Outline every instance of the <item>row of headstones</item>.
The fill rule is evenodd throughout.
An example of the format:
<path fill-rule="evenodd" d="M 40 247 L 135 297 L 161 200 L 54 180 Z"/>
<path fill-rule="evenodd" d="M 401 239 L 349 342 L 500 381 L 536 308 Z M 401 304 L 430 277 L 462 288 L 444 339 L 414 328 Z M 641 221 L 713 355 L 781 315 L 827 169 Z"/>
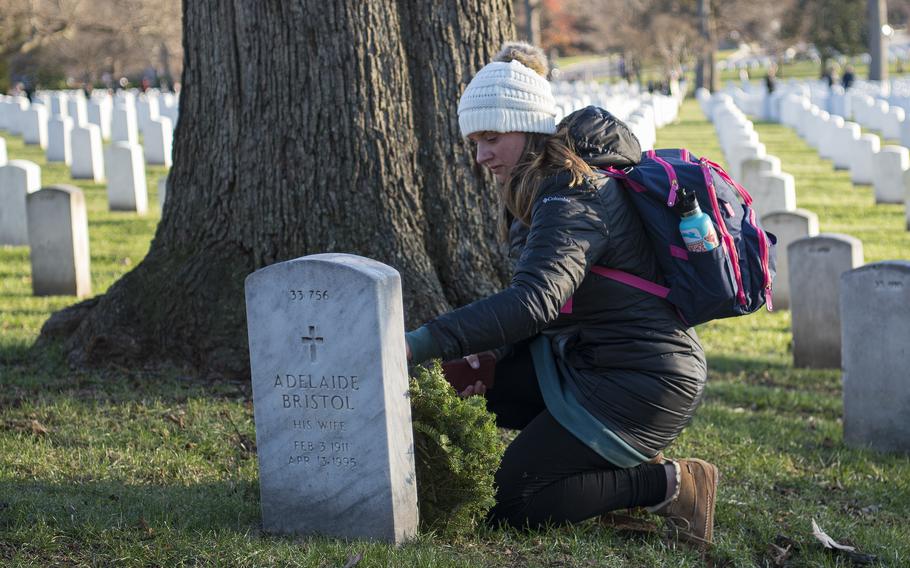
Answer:
<path fill-rule="evenodd" d="M 106 149 L 105 158 L 101 157 L 100 144 L 92 147 L 92 151 L 85 161 L 74 159 L 71 168 L 71 174 L 74 179 L 90 179 L 97 182 L 107 179 L 107 192 L 111 211 L 130 211 L 142 214 L 148 211 L 145 163 L 142 159 L 142 146 L 125 142 L 115 142 Z M 7 211 L 2 217 L 9 217 L 14 224 L 19 212 L 13 204 L 21 202 L 21 196 L 37 189 L 40 185 L 40 167 L 35 163 L 25 160 L 13 160 L 6 164 L 6 141 L 0 137 L 0 145 L 3 149 L 0 161 L 0 202 Z M 1 239 L 0 244 L 21 244 Z M 4 231 L 5 222 L 0 224 L 0 231 Z"/>
<path fill-rule="evenodd" d="M 842 369 L 844 412 L 844 435 L 846 443 L 858 446 L 868 446 L 887 451 L 910 451 L 910 421 L 906 420 L 910 390 L 907 380 L 910 356 L 910 261 L 894 260 L 863 265 L 862 243 L 847 235 L 823 234 L 794 241 L 787 248 L 792 303 L 791 308 L 794 366 L 808 368 Z"/>
<path fill-rule="evenodd" d="M 752 123 L 726 94 L 717 94 L 712 97 L 705 89 L 698 89 L 696 96 L 709 119 L 714 125 L 731 176 L 739 181 L 749 192 L 752 197 L 752 206 L 759 221 L 769 213 L 779 211 L 792 211 L 796 209 L 796 199 L 795 182 L 793 176 L 781 170 L 781 162 L 778 157 L 767 154 L 766 147 L 761 143 Z"/>
<path fill-rule="evenodd" d="M 906 412 L 903 401 L 908 389 L 901 381 L 910 359 L 906 345 L 910 337 L 910 261 L 890 261 L 863 266 L 862 243 L 854 237 L 840 234 L 819 234 L 818 216 L 805 209 L 769 211 L 760 217 L 763 228 L 776 235 L 778 246 L 778 270 L 774 285 L 774 305 L 791 310 L 794 365 L 798 367 L 844 369 L 845 440 L 858 446 L 869 445 L 881 449 L 910 451 L 910 423 L 894 419 Z M 745 120 L 722 103 L 719 107 L 711 106 L 719 136 L 725 139 Z M 743 164 L 749 178 L 748 164 L 759 163 L 761 158 L 749 158 Z M 875 409 L 886 412 L 875 415 Z M 744 178 L 747 189 L 751 182 Z"/>
<path fill-rule="evenodd" d="M 29 246 L 32 263 L 32 282 L 34 295 L 74 295 L 80 297 L 90 294 L 90 261 L 88 253 L 88 231 L 86 206 L 81 190 L 72 186 L 52 186 L 41 189 L 41 171 L 38 165 L 25 160 L 12 160 L 7 163 L 4 140 L 0 137 L 0 245 Z M 121 169 L 109 172 L 108 195 L 110 210 L 134 210 L 147 208 L 146 184 L 143 165 L 136 148 L 124 144 L 120 149 L 119 143 L 112 146 L 111 152 L 123 151 L 124 161 L 112 160 L 108 164 L 121 164 Z M 166 178 L 161 178 L 158 183 L 159 202 L 163 209 L 166 194 Z"/>
<path fill-rule="evenodd" d="M 760 117 L 765 121 L 782 122 L 783 107 L 787 98 L 793 96 L 808 98 L 811 104 L 832 115 L 842 116 L 845 121 L 852 121 L 864 128 L 878 132 L 883 138 L 900 140 L 902 145 L 910 147 L 910 120 L 906 117 L 910 109 L 910 78 L 897 78 L 887 82 L 859 81 L 847 91 L 837 85 L 830 87 L 824 82 L 788 80 L 771 94 L 761 85 L 746 83 L 741 86 L 730 85 L 724 90 L 747 115 Z"/>
<path fill-rule="evenodd" d="M 781 109 L 781 122 L 797 131 L 809 145 L 817 149 L 820 157 L 831 160 L 837 169 L 849 169 L 852 183 L 860 185 L 873 185 L 876 203 L 906 204 L 906 227 L 910 231 L 910 150 L 903 146 L 891 145 L 882 147 L 880 139 L 876 134 L 862 134 L 858 123 L 844 121 L 843 117 L 830 114 L 809 102 L 806 98 L 792 96 L 785 99 Z"/>
<path fill-rule="evenodd" d="M 638 139 L 642 150 L 653 149 L 656 142 L 656 130 L 676 120 L 681 100 L 660 94 L 642 93 L 623 85 L 602 85 L 595 82 L 572 81 L 554 82 L 554 94 L 559 110 L 557 121 L 576 110 L 592 105 L 607 109 L 616 117 L 626 123 Z"/>
<path fill-rule="evenodd" d="M 170 119 L 172 125 L 176 125 L 179 115 L 179 99 L 174 93 L 162 93 L 152 90 L 142 93 L 135 91 L 118 91 L 114 96 L 103 90 L 95 90 L 88 99 L 82 91 L 38 91 L 33 98 L 35 103 L 46 107 L 50 116 L 63 116 L 72 118 L 75 125 L 81 125 L 87 122 L 98 125 L 105 141 L 115 135 L 115 142 L 118 129 L 122 131 L 122 117 L 117 117 L 117 111 L 122 107 L 128 109 L 135 118 L 138 132 L 145 134 L 145 130 L 153 120 L 163 117 Z M 0 97 L 0 128 L 9 128 L 15 133 L 17 127 L 16 118 L 22 111 L 27 109 L 28 98 L 20 97 Z M 121 141 L 131 141 L 124 137 Z M 8 103 L 6 107 L 1 103 Z"/>
<path fill-rule="evenodd" d="M 873 185 L 876 203 L 888 203 L 905 204 L 906 216 L 906 226 L 910 231 L 910 152 L 906 147 L 893 145 L 881 147 L 880 138 L 874 134 L 862 134 L 859 124 L 852 122 L 845 122 L 843 117 L 830 114 L 811 103 L 809 97 L 790 93 L 780 101 L 778 117 L 780 122 L 794 129 L 811 146 L 817 149 L 821 157 L 832 161 L 836 169 L 850 169 L 852 183 L 860 185 Z M 727 96 L 736 106 L 737 97 L 726 94 L 717 94 L 710 99 L 702 95 L 703 108 L 712 113 L 717 100 L 728 102 Z"/>
<path fill-rule="evenodd" d="M 99 152 L 102 140 L 111 139 L 115 142 L 126 142 L 137 145 L 140 129 L 144 137 L 144 157 L 148 164 L 170 165 L 174 124 L 168 116 L 157 116 L 157 106 L 153 112 L 147 110 L 142 121 L 137 118 L 137 103 L 125 95 L 118 95 L 116 104 L 107 93 L 101 98 L 92 100 L 89 108 L 98 111 L 93 113 L 85 113 L 85 98 L 73 97 L 63 101 L 58 95 L 41 100 L 51 104 L 39 102 L 29 103 L 25 97 L 0 97 L 0 129 L 22 137 L 26 145 L 36 145 L 46 150 L 48 161 L 70 163 L 77 160 L 80 173 L 91 167 L 91 158 Z M 113 103 L 113 112 L 109 109 Z"/>

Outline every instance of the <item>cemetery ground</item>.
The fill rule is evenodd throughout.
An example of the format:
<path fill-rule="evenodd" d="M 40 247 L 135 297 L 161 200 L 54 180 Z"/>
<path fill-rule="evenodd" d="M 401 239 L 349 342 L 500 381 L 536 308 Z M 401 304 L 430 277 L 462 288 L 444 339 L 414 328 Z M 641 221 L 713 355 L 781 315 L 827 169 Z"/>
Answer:
<path fill-rule="evenodd" d="M 70 370 L 53 347 L 37 358 L 29 348 L 49 314 L 75 301 L 71 297 L 32 298 L 27 247 L 3 247 L 0 256 L 0 564 L 20 566 L 80 565 L 401 566 L 698 566 L 696 553 L 670 547 L 656 534 L 615 529 L 593 522 L 535 532 L 483 529 L 453 542 L 425 534 L 398 549 L 382 544 L 262 535 L 250 384 L 227 382 L 181 369 L 117 368 L 87 372 Z M 848 448 L 843 444 L 840 371 L 794 369 L 790 344 L 789 311 L 762 312 L 752 316 L 710 323 L 698 329 L 709 357 L 710 376 L 704 403 L 691 426 L 667 452 L 670 457 L 701 457 L 717 464 L 722 474 L 717 500 L 714 565 L 844 566 L 850 561 L 826 551 L 812 535 L 812 519 L 837 542 L 852 544 L 886 566 L 910 565 L 910 461 L 909 457 Z M 852 187 L 848 172 L 837 172 L 785 126 L 757 123 L 760 139 L 796 179 L 798 205 L 818 213 L 821 232 L 843 232 L 863 240 L 866 262 L 909 257 L 910 241 L 900 205 L 874 205 L 871 187 Z M 149 167 L 150 214 L 108 213 L 104 184 L 77 182 L 87 198 L 94 294 L 101 293 L 144 256 L 160 216 L 155 193 L 163 168 Z M 686 147 L 698 155 L 722 157 L 712 126 L 703 119 L 695 100 L 685 102 L 679 122 L 658 131 L 658 147 Z M 9 159 L 26 158 L 42 166 L 42 184 L 71 183 L 66 166 L 46 164 L 42 152 L 7 135 Z"/>

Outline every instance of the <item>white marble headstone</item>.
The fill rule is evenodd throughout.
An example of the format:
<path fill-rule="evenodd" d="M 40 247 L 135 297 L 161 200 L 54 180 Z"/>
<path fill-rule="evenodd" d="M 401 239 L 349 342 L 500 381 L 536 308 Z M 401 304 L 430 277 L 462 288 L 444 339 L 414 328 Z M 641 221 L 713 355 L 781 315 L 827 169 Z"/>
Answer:
<path fill-rule="evenodd" d="M 741 169 L 741 183 L 751 194 L 755 188 L 759 188 L 761 181 L 759 175 L 764 172 L 775 173 L 781 173 L 781 163 L 778 157 L 770 155 L 763 156 L 765 157 L 748 159 L 742 162 Z"/>
<path fill-rule="evenodd" d="M 43 149 L 47 147 L 47 139 L 48 135 L 47 126 L 48 117 L 47 110 L 43 105 L 37 104 L 32 104 L 29 109 L 20 115 L 20 122 L 22 133 L 24 143 L 28 145 L 36 145 Z"/>
<path fill-rule="evenodd" d="M 775 308 L 786 309 L 790 306 L 789 276 L 787 248 L 789 244 L 801 238 L 819 235 L 819 229 L 818 216 L 814 213 L 804 209 L 796 209 L 792 211 L 779 211 L 768 213 L 760 220 L 764 229 L 774 234 L 777 238 L 777 273 L 774 281 L 773 292 L 773 300 Z"/>
<path fill-rule="evenodd" d="M 88 179 L 98 182 L 103 180 L 104 171 L 102 141 L 100 131 L 97 125 L 91 124 L 86 124 L 81 127 L 75 126 L 71 133 L 71 176 L 75 179 Z"/>
<path fill-rule="evenodd" d="M 263 527 L 269 532 L 315 534 L 346 538 L 364 538 L 400 542 L 416 535 L 418 517 L 400 276 L 394 269 L 376 261 L 348 254 L 319 254 L 271 265 L 248 276 L 245 286 L 263 521 Z"/>
<path fill-rule="evenodd" d="M 172 134 L 173 130 L 171 120 L 166 117 L 157 117 L 148 120 L 143 132 L 144 136 L 144 149 L 145 159 L 148 164 L 171 166 L 172 162 Z"/>
<path fill-rule="evenodd" d="M 836 169 L 849 169 L 852 161 L 855 143 L 861 137 L 861 128 L 856 122 L 845 122 L 843 127 L 835 132 L 833 142 L 833 152 L 832 159 Z"/>
<path fill-rule="evenodd" d="M 71 138 L 73 126 L 73 120 L 67 116 L 58 115 L 51 118 L 48 122 L 48 143 L 46 151 L 46 157 L 48 162 L 62 162 L 67 165 L 71 165 L 72 152 L 71 149 Z"/>
<path fill-rule="evenodd" d="M 0 166 L 0 244 L 11 245 L 29 245 L 26 211 L 26 199 L 28 195 L 38 190 L 41 185 L 41 171 L 39 166 L 32 162 L 24 160 L 11 160 L 4 166 Z"/>
<path fill-rule="evenodd" d="M 138 128 L 135 107 L 131 104 L 123 102 L 114 105 L 112 114 L 111 131 L 111 140 L 116 142 L 120 141 L 134 143 L 138 143 Z"/>
<path fill-rule="evenodd" d="M 161 211 L 163 211 L 166 200 L 167 194 L 167 177 L 159 177 L 157 184 L 158 200 Z"/>
<path fill-rule="evenodd" d="M 817 236 L 800 239 L 790 244 L 787 251 L 789 276 L 791 321 L 794 363 L 795 367 L 826 368 L 839 368 L 841 361 L 841 327 L 839 305 L 840 275 L 863 264 L 863 249 L 861 241 L 849 235 L 824 233 Z"/>
<path fill-rule="evenodd" d="M 85 97 L 82 93 L 78 93 L 69 97 L 67 101 L 68 116 L 73 119 L 74 127 L 80 127 L 88 124 L 87 115 L 87 106 Z"/>
<path fill-rule="evenodd" d="M 909 232 L 910 230 L 910 170 L 905 171 L 903 176 L 904 194 L 904 203 L 905 211 L 906 227 Z"/>
<path fill-rule="evenodd" d="M 6 164 L 8 160 L 7 150 L 6 146 L 6 142 L 4 138 L 0 137 L 0 167 Z"/>
<path fill-rule="evenodd" d="M 751 193 L 753 198 L 752 207 L 755 211 L 756 217 L 761 221 L 765 214 L 776 211 L 793 211 L 796 207 L 795 181 L 792 175 L 787 173 L 776 173 L 765 171 L 758 174 L 759 183 Z"/>
<path fill-rule="evenodd" d="M 129 211 L 143 214 L 147 212 L 148 207 L 146 175 L 141 146 L 124 142 L 115 142 L 108 148 L 105 161 L 109 207 L 111 211 Z"/>
<path fill-rule="evenodd" d="M 90 265 L 87 214 L 84 196 L 79 188 L 69 185 L 48 186 L 27 196 L 28 225 L 33 292 L 35 296 L 54 295 L 74 295 L 82 298 L 91 294 Z"/>
<path fill-rule="evenodd" d="M 852 446 L 869 446 L 878 450 L 910 452 L 910 373 L 910 270 L 910 261 L 890 261 L 870 264 L 841 275 L 842 360 L 843 370 L 844 442 Z"/>
<path fill-rule="evenodd" d="M 88 101 L 87 114 L 88 122 L 97 125 L 101 131 L 102 139 L 106 140 L 110 139 L 111 135 L 112 105 L 112 99 L 108 94 L 101 97 L 94 97 Z"/>
<path fill-rule="evenodd" d="M 859 139 L 854 141 L 853 146 L 853 155 L 850 165 L 851 179 L 854 184 L 871 185 L 874 180 L 875 155 L 880 151 L 880 141 L 879 137 L 873 134 L 862 134 Z"/>
<path fill-rule="evenodd" d="M 904 172 L 910 169 L 910 150 L 901 146 L 888 145 L 882 148 L 879 153 L 875 156 L 874 165 L 873 181 L 875 198 L 876 203 L 902 203 L 904 198 L 903 177 Z"/>

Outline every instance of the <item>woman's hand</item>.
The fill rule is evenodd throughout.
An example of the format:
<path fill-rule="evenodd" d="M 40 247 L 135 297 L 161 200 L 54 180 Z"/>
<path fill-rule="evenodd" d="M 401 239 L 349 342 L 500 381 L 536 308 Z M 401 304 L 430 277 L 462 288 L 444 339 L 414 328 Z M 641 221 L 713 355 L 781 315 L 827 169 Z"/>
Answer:
<path fill-rule="evenodd" d="M 405 341 L 406 345 L 406 357 L 408 362 L 411 362 L 412 358 L 412 354 L 410 346 L 407 341 Z"/>
<path fill-rule="evenodd" d="M 487 388 L 485 384 L 481 381 L 477 381 L 474 385 L 470 385 L 465 388 L 460 394 L 461 398 L 465 398 L 476 395 L 483 396 L 486 392 Z"/>
<path fill-rule="evenodd" d="M 474 395 L 479 395 L 481 396 L 485 394 L 487 389 L 485 384 L 481 381 L 477 381 L 474 385 L 469 385 L 459 394 L 463 399 Z M 469 365 L 472 369 L 476 370 L 480 368 L 480 361 L 478 355 L 473 354 L 462 357 Z"/>

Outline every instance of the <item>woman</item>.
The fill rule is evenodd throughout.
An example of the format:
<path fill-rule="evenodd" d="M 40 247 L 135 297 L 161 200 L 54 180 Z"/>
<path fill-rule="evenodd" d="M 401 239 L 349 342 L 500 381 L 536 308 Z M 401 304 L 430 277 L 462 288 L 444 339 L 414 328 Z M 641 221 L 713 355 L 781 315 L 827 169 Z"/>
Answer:
<path fill-rule="evenodd" d="M 575 522 L 621 508 L 643 506 L 665 517 L 680 538 L 704 548 L 712 540 L 717 468 L 700 460 L 663 461 L 659 453 L 681 433 L 700 402 L 706 377 L 705 356 L 694 331 L 680 322 L 673 307 L 661 299 L 597 274 L 597 267 L 615 268 L 655 282 L 662 280 L 651 245 L 625 189 L 593 168 L 634 166 L 641 156 L 638 142 L 625 125 L 601 109 L 590 107 L 574 113 L 555 126 L 556 106 L 546 77 L 546 61 L 540 51 L 526 44 L 509 44 L 471 80 L 459 103 L 460 131 L 476 145 L 476 159 L 497 178 L 505 208 L 502 219 L 515 264 L 511 285 L 503 291 L 439 317 L 407 335 L 409 357 L 417 363 L 435 357 L 450 359 L 488 350 L 497 350 L 496 385 L 487 392 L 480 383 L 463 394 L 484 394 L 500 426 L 522 430 L 507 449 L 496 476 L 497 496 L 489 520 L 519 526 Z"/>

